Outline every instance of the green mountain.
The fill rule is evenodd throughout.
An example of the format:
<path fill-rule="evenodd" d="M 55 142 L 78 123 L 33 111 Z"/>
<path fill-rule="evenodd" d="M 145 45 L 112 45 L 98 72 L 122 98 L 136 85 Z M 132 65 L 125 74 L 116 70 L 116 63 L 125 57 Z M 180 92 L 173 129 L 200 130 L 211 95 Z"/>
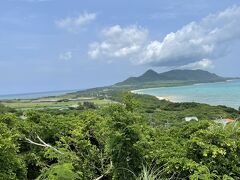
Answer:
<path fill-rule="evenodd" d="M 227 79 L 227 78 L 222 77 L 210 72 L 202 70 L 172 70 L 167 72 L 159 73 L 155 72 L 155 71 L 150 69 L 140 76 L 138 77 L 131 77 L 122 82 L 116 84 L 116 86 L 131 85 L 135 86 L 136 85 L 141 85 L 145 84 L 154 83 L 156 84 L 158 82 L 160 83 L 165 82 L 172 81 L 179 82 L 177 81 L 192 82 L 212 82 L 223 81 Z"/>
<path fill-rule="evenodd" d="M 79 92 L 76 93 L 78 94 L 85 95 L 89 95 L 93 96 L 94 95 L 99 96 L 99 95 L 115 97 L 117 92 L 129 91 L 139 89 L 145 88 L 168 87 L 180 86 L 187 85 L 191 85 L 197 83 L 202 83 L 221 82 L 232 79 L 240 79 L 240 78 L 228 78 L 222 77 L 210 72 L 202 70 L 173 70 L 161 73 L 158 73 L 153 70 L 150 69 L 140 76 L 136 77 L 130 77 L 124 81 L 115 84 L 111 86 L 107 86 L 103 87 L 95 88 L 90 89 Z"/>

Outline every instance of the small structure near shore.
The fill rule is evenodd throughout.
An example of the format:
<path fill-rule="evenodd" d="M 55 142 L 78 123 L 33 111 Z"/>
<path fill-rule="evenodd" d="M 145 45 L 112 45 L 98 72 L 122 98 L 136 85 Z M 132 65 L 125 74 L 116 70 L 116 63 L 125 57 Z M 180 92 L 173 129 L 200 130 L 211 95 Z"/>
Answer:
<path fill-rule="evenodd" d="M 190 117 L 186 117 L 185 118 L 184 117 L 185 121 L 189 122 L 190 121 L 198 121 L 198 118 L 194 116 Z"/>

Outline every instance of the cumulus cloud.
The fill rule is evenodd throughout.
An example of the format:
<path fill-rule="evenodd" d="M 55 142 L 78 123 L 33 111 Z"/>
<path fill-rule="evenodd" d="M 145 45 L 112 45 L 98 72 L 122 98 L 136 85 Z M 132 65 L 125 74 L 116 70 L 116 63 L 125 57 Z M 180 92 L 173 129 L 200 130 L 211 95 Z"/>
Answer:
<path fill-rule="evenodd" d="M 62 53 L 59 55 L 59 59 L 62 60 L 63 60 L 67 61 L 72 59 L 72 52 L 71 51 L 67 51 L 67 52 Z"/>
<path fill-rule="evenodd" d="M 91 58 L 97 58 L 106 56 L 112 58 L 124 58 L 124 57 L 128 58 L 138 54 L 142 47 L 146 43 L 148 36 L 148 32 L 147 30 L 140 27 L 134 26 L 130 26 L 123 28 L 119 25 L 115 25 L 115 26 L 110 27 L 103 30 L 102 33 L 104 40 L 101 42 L 95 42 L 90 44 L 88 53 Z"/>
<path fill-rule="evenodd" d="M 195 69 L 193 70 L 200 69 L 210 69 L 214 67 L 213 63 L 212 61 L 207 59 L 203 59 L 203 60 L 196 62 L 181 66 L 181 67 L 178 68 L 183 69 Z"/>
<path fill-rule="evenodd" d="M 186 25 L 177 31 L 169 33 L 161 40 L 155 40 L 151 38 L 146 29 L 134 26 L 130 27 L 120 27 L 119 25 L 108 28 L 102 32 L 104 39 L 100 42 L 95 42 L 90 45 L 88 54 L 93 58 L 107 57 L 114 59 L 129 59 L 139 64 L 149 64 L 153 66 L 163 66 L 172 67 L 176 66 L 180 67 L 185 65 L 192 66 L 197 66 L 205 68 L 211 66 L 212 62 L 225 55 L 229 52 L 228 49 L 231 43 L 240 39 L 240 7 L 234 6 L 236 7 L 229 8 L 221 12 L 207 16 L 198 22 L 192 22 Z M 211 59 L 211 61 L 205 59 Z"/>
<path fill-rule="evenodd" d="M 86 12 L 76 17 L 69 17 L 56 21 L 56 25 L 60 28 L 64 29 L 70 32 L 78 32 L 78 31 L 83 29 L 88 24 L 96 19 L 96 14 L 94 13 L 88 13 Z"/>

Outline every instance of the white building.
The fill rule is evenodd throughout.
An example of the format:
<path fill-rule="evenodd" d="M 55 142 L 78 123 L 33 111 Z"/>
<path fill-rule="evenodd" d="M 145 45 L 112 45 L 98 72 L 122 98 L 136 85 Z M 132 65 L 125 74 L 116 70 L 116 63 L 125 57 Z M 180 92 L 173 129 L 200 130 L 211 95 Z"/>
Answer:
<path fill-rule="evenodd" d="M 189 122 L 190 121 L 194 121 L 192 120 L 198 121 L 198 118 L 194 116 L 190 117 L 185 117 L 185 121 Z"/>

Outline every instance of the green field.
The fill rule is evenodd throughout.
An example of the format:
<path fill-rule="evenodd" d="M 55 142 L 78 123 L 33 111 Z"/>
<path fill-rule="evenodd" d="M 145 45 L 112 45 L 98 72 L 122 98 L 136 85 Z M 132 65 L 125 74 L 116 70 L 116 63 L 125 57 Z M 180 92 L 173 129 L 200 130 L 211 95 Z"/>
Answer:
<path fill-rule="evenodd" d="M 51 109 L 65 109 L 71 107 L 75 107 L 80 103 L 87 102 L 91 102 L 98 106 L 103 106 L 111 103 L 115 103 L 114 101 L 106 99 L 102 99 L 94 98 L 95 99 L 90 99 L 84 100 L 86 99 L 73 101 L 51 102 L 33 102 L 37 100 L 14 100 L 2 101 L 2 105 L 3 104 L 8 107 L 12 107 L 11 108 L 24 110 L 29 109 L 46 109 L 44 108 Z M 39 100 L 59 100 L 63 97 L 54 97 L 56 98 L 46 98 L 36 99 Z M 86 98 L 91 98 L 89 97 L 83 97 Z M 65 99 L 67 97 L 65 96 L 64 96 Z"/>

